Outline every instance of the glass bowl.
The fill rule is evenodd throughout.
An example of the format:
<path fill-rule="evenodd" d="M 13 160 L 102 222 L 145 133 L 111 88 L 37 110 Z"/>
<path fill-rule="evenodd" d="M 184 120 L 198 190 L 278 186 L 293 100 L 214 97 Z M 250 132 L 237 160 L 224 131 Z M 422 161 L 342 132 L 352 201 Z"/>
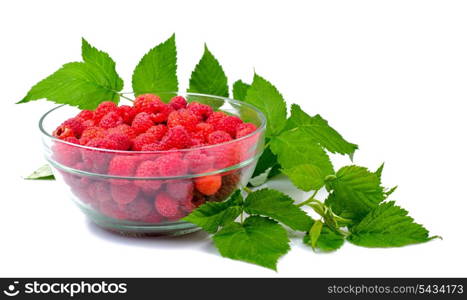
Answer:
<path fill-rule="evenodd" d="M 45 157 L 52 167 L 55 175 L 61 186 L 67 190 L 72 199 L 87 216 L 100 227 L 123 234 L 132 235 L 178 235 L 198 231 L 198 227 L 181 219 L 198 206 L 208 201 L 224 201 L 238 188 L 247 184 L 253 172 L 259 157 L 263 151 L 266 122 L 264 115 L 250 104 L 223 97 L 183 92 L 179 93 L 157 93 L 164 100 L 176 95 L 184 96 L 188 102 L 197 102 L 210 105 L 215 110 L 240 117 L 244 121 L 257 125 L 257 130 L 241 138 L 220 144 L 189 149 L 162 151 L 124 151 L 100 149 L 68 143 L 52 136 L 52 132 L 65 120 L 78 114 L 79 109 L 73 107 L 61 105 L 47 112 L 40 120 L 39 127 L 42 135 Z M 163 168 L 166 176 L 153 177 L 137 172 L 143 164 L 148 170 L 155 165 Z M 118 172 L 107 173 L 110 165 L 118 165 Z"/>

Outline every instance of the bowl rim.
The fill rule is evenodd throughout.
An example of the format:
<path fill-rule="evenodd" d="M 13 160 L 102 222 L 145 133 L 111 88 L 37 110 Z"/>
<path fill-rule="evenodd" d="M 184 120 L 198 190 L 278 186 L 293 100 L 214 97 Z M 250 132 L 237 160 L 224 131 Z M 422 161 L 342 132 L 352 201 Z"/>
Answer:
<path fill-rule="evenodd" d="M 43 123 L 48 116 L 55 111 L 67 105 L 68 104 L 62 104 L 47 111 L 39 120 L 39 129 L 44 136 L 54 141 L 76 147 L 82 149 L 126 155 L 145 154 L 158 154 L 181 153 L 186 153 L 191 151 L 215 149 L 215 148 L 237 143 L 238 143 L 266 130 L 267 120 L 263 112 L 261 111 L 253 105 L 243 101 L 236 100 L 232 98 L 200 93 L 184 92 L 176 91 L 178 92 L 159 92 L 159 94 L 163 93 L 172 94 L 183 94 L 189 96 L 198 96 L 214 98 L 241 106 L 245 106 L 251 109 L 257 113 L 260 119 L 261 123 L 256 130 L 240 138 L 217 144 L 192 148 L 168 150 L 148 151 L 139 151 L 117 150 L 105 149 L 80 145 L 69 142 L 56 138 L 44 129 Z M 123 94 L 129 94 L 132 92 L 127 92 Z"/>

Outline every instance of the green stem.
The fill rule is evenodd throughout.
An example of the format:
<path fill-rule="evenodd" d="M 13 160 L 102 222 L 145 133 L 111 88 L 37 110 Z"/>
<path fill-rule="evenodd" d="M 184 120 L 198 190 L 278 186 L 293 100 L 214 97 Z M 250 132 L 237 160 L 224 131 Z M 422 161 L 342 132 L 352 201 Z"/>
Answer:
<path fill-rule="evenodd" d="M 120 97 L 130 101 L 133 102 L 134 102 L 134 100 L 126 96 L 122 93 L 119 93 L 119 95 Z"/>
<path fill-rule="evenodd" d="M 304 201 L 296 205 L 299 207 L 309 204 L 315 201 L 316 201 L 320 202 L 319 201 L 313 198 L 317 195 L 318 191 L 319 190 L 315 190 L 313 194 L 312 193 L 311 197 Z"/>
<path fill-rule="evenodd" d="M 253 193 L 254 191 L 249 188 L 245 186 L 244 188 L 243 186 L 243 190 L 247 192 L 248 193 Z"/>

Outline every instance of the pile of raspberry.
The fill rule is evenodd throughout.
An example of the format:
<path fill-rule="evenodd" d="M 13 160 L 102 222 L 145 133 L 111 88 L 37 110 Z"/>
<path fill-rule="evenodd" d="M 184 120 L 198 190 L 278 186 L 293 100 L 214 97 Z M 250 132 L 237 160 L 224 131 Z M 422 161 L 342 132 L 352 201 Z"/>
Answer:
<path fill-rule="evenodd" d="M 137 97 L 132 106 L 125 105 L 119 106 L 112 102 L 103 102 L 94 110 L 83 110 L 76 117 L 66 120 L 53 132 L 53 136 L 68 143 L 55 143 L 52 149 L 53 159 L 62 165 L 75 169 L 93 173 L 112 175 L 116 177 L 135 177 L 140 179 L 95 179 L 91 176 L 74 174 L 65 171 L 61 171 L 65 180 L 79 199 L 95 208 L 108 217 L 127 220 L 153 223 L 178 220 L 206 201 L 221 201 L 228 197 L 238 185 L 241 170 L 188 179 L 153 180 L 141 180 L 146 177 L 173 177 L 212 172 L 234 165 L 245 159 L 249 152 L 247 148 L 254 144 L 254 140 L 240 145 L 229 143 L 215 147 L 203 147 L 223 143 L 246 136 L 257 130 L 254 124 L 244 122 L 239 118 L 220 111 L 215 111 L 208 105 L 195 102 L 188 103 L 184 97 L 180 96 L 173 97 L 168 103 L 164 103 L 157 95 L 145 94 Z M 81 147 L 72 146 L 73 144 L 85 146 Z M 189 148 L 189 151 L 176 151 Z M 96 148 L 106 150 L 100 152 Z"/>

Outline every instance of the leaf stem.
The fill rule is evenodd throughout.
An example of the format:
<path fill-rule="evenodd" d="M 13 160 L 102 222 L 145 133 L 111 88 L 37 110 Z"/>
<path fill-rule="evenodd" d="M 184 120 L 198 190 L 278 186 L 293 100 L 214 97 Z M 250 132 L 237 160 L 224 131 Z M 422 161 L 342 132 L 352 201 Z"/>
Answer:
<path fill-rule="evenodd" d="M 312 193 L 311 197 L 304 201 L 296 205 L 299 207 L 306 205 L 313 202 L 314 201 L 319 201 L 313 198 L 317 195 L 317 194 L 319 190 L 315 190 L 313 194 Z"/>
<path fill-rule="evenodd" d="M 242 188 L 244 189 L 243 190 L 248 193 L 252 193 L 255 192 L 246 186 Z"/>
<path fill-rule="evenodd" d="M 134 100 L 126 96 L 122 93 L 119 93 L 119 95 L 120 97 L 130 101 L 133 102 L 134 102 Z"/>

